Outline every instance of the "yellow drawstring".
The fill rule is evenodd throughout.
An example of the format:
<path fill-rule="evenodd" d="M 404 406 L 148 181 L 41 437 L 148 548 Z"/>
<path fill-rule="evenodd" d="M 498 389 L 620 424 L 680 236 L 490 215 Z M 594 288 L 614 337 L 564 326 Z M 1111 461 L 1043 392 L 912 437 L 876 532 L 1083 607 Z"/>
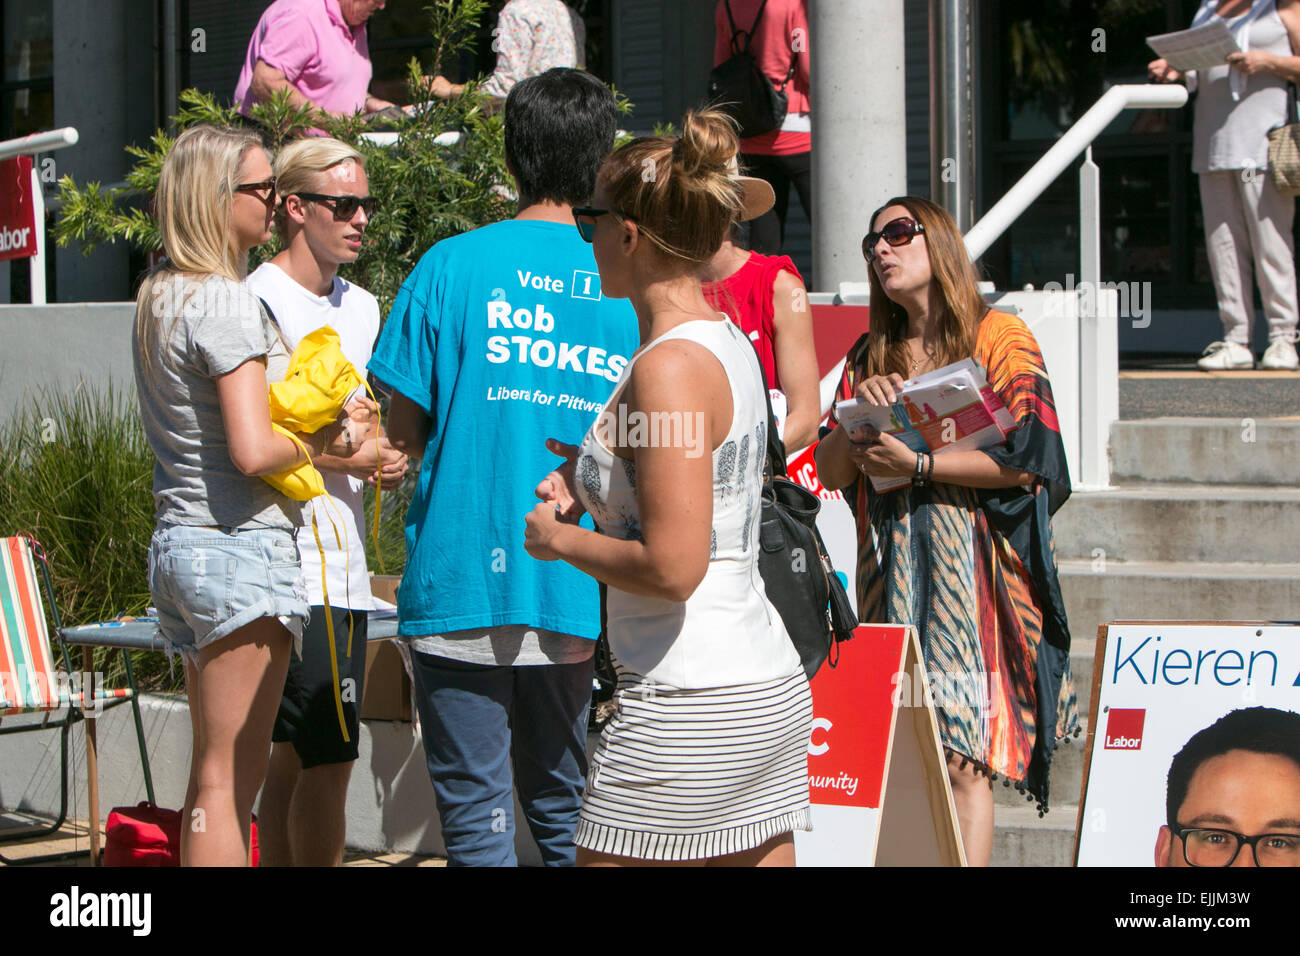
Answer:
<path fill-rule="evenodd" d="M 312 530 L 321 558 L 321 579 L 328 638 L 329 654 L 337 714 L 343 741 L 350 744 L 350 736 L 348 732 L 342 705 L 336 648 L 336 641 L 326 579 L 326 565 L 323 546 L 319 534 L 313 499 L 312 508 Z M 351 646 L 351 634 L 352 630 L 351 613 L 349 608 L 349 651 Z M 335 529 L 336 544 L 338 541 L 338 532 L 337 527 L 331 517 L 331 524 Z"/>

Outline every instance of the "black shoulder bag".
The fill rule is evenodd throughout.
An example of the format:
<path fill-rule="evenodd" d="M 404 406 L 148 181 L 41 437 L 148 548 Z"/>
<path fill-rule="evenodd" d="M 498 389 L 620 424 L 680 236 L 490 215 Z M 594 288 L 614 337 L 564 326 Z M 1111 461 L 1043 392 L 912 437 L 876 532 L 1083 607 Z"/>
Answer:
<path fill-rule="evenodd" d="M 739 123 L 739 135 L 742 139 L 757 136 L 779 128 L 784 122 L 788 107 L 788 99 L 785 90 L 796 69 L 793 58 L 786 76 L 778 88 L 763 72 L 750 52 L 753 33 L 762 17 L 767 0 L 763 0 L 754 21 L 748 31 L 737 30 L 728 0 L 726 10 L 732 33 L 730 44 L 732 56 L 711 71 L 708 98 L 711 104 L 734 118 Z"/>
<path fill-rule="evenodd" d="M 842 582 L 837 576 L 815 523 L 821 502 L 812 492 L 786 477 L 786 454 L 778 434 L 766 379 L 760 365 L 768 411 L 767 461 L 762 497 L 758 563 L 768 597 L 780 614 L 810 681 L 840 641 L 851 639 L 858 622 Z M 836 667 L 838 653 L 829 666 Z"/>

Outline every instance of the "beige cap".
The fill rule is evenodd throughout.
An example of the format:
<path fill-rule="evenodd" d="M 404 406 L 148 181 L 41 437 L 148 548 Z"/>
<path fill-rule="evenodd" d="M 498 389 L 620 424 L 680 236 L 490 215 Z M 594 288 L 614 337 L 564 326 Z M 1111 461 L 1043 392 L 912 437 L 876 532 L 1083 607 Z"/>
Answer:
<path fill-rule="evenodd" d="M 740 187 L 742 195 L 742 207 L 738 221 L 748 221 L 757 218 L 773 208 L 775 201 L 775 193 L 770 183 L 762 179 L 740 175 L 737 157 L 731 159 L 731 174 Z"/>

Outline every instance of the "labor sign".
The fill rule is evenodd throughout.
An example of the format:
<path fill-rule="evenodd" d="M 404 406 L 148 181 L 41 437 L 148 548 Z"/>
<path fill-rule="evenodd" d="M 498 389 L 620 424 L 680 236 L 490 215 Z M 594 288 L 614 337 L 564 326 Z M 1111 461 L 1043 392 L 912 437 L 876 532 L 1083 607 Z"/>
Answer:
<path fill-rule="evenodd" d="M 37 245 L 32 197 L 32 161 L 30 156 L 20 156 L 0 162 L 0 222 L 0 261 L 34 256 L 37 251 Z"/>

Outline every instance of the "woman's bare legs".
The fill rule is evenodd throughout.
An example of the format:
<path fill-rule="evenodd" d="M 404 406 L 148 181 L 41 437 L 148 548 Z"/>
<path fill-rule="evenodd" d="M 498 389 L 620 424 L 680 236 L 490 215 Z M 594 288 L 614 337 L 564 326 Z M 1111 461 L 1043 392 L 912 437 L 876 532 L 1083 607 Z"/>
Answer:
<path fill-rule="evenodd" d="M 249 861 L 251 808 L 266 774 L 272 726 L 283 690 L 290 652 L 290 633 L 275 617 L 262 617 L 202 650 L 196 667 L 186 666 L 195 744 L 182 832 L 181 859 L 183 866 L 246 866 Z"/>
<path fill-rule="evenodd" d="M 965 768 L 961 769 L 962 757 L 949 755 L 947 760 L 948 772 L 966 858 L 968 866 L 988 866 L 991 858 L 993 835 L 993 795 L 989 778 L 976 772 L 974 765 L 967 759 Z"/>

